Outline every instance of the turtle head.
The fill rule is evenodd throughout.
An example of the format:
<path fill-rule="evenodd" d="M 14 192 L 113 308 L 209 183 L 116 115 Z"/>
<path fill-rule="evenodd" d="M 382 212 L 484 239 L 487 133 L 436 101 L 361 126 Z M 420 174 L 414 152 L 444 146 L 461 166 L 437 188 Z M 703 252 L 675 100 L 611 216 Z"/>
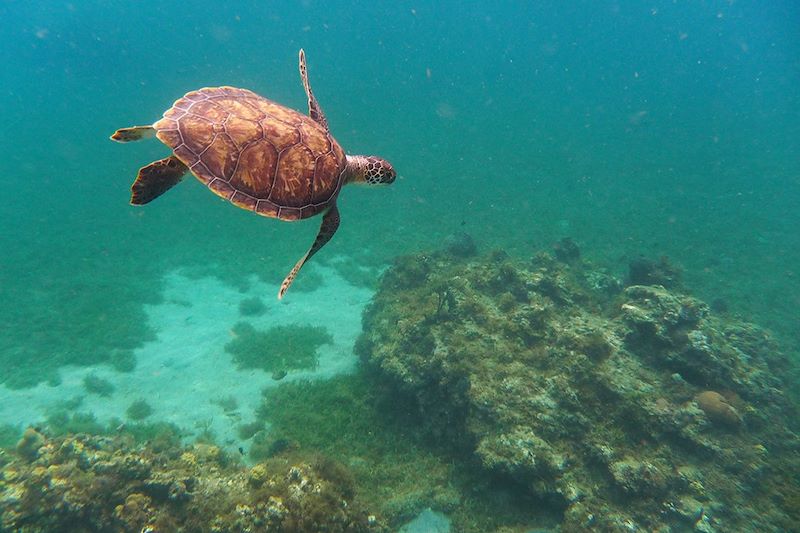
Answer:
<path fill-rule="evenodd" d="M 386 185 L 393 183 L 397 177 L 396 172 L 391 164 L 385 159 L 375 156 L 347 156 L 347 173 L 349 177 L 348 182 L 360 184 L 377 185 L 383 184 Z"/>

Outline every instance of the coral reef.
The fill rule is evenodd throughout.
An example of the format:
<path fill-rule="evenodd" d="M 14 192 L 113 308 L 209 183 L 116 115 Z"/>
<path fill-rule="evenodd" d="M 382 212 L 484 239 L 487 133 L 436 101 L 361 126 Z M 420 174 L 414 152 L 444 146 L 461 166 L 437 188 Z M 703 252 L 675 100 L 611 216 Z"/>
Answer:
<path fill-rule="evenodd" d="M 680 273 L 665 260 L 632 266 L 631 281 L 654 284 L 627 285 L 582 260 L 573 242 L 563 240 L 555 249 L 559 259 L 541 252 L 524 264 L 499 251 L 468 262 L 454 261 L 451 254 L 439 253 L 402 257 L 383 275 L 378 292 L 364 314 L 364 332 L 356 346 L 364 364 L 388 386 L 382 388 L 396 401 L 414 400 L 423 431 L 455 452 L 473 458 L 483 475 L 523 489 L 529 506 L 537 501 L 562 510 L 561 526 L 564 531 L 787 531 L 800 524 L 798 473 L 800 469 L 797 406 L 787 399 L 782 376 L 789 363 L 766 332 L 754 325 L 716 316 L 705 303 L 678 291 Z"/>
<path fill-rule="evenodd" d="M 128 440 L 119 438 L 79 436 L 49 438 L 29 428 L 20 442 L 17 456 L 0 456 L 0 531 L 56 532 L 79 531 L 170 531 L 227 532 L 269 531 L 282 532 L 382 532 L 387 530 L 380 520 L 366 511 L 355 497 L 352 481 L 339 465 L 315 464 L 262 463 L 246 469 L 234 465 L 214 446 L 197 444 L 189 448 L 169 448 L 159 451 L 146 447 L 136 447 Z"/>

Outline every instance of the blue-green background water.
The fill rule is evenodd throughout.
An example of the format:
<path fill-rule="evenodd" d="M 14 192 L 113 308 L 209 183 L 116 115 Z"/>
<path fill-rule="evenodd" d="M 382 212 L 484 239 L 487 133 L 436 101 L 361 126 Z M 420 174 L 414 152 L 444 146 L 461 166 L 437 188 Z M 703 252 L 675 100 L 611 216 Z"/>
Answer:
<path fill-rule="evenodd" d="M 792 2 L 596 2 L 406 3 L 240 2 L 229 6 L 216 2 L 192 2 L 185 6 L 164 2 L 9 2 L 0 5 L 0 102 L 4 125 L 0 132 L 0 173 L 5 199 L 0 206 L 2 249 L 0 277 L 0 358 L 5 369 L 66 359 L 102 360 L 109 346 L 130 344 L 141 333 L 141 303 L 158 299 L 160 275 L 178 265 L 218 265 L 222 276 L 253 273 L 279 279 L 315 232 L 317 221 L 291 225 L 255 218 L 218 201 L 195 183 L 184 185 L 143 210 L 127 206 L 129 185 L 138 167 L 166 154 L 159 142 L 122 146 L 107 141 L 117 127 L 154 121 L 181 94 L 196 87 L 225 84 L 247 87 L 300 110 L 306 105 L 296 70 L 297 49 L 307 49 L 312 81 L 338 141 L 351 153 L 377 153 L 393 161 L 402 178 L 390 190 L 347 189 L 341 199 L 343 228 L 321 256 L 353 253 L 359 261 L 380 262 L 400 252 L 436 246 L 447 234 L 464 229 L 484 247 L 503 247 L 523 256 L 565 235 L 577 240 L 587 255 L 623 272 L 628 258 L 641 254 L 668 257 L 685 267 L 689 285 L 706 299 L 723 298 L 736 311 L 772 328 L 796 346 L 798 342 L 798 240 L 800 101 L 800 9 Z"/>
<path fill-rule="evenodd" d="M 0 6 L 0 181 L 4 197 L 0 205 L 0 381 L 15 389 L 51 379 L 58 364 L 106 362 L 152 338 L 142 305 L 160 301 L 163 275 L 179 267 L 211 273 L 235 285 L 252 274 L 278 282 L 315 236 L 318 220 L 290 224 L 259 218 L 222 202 L 191 180 L 144 208 L 128 206 L 130 184 L 138 167 L 167 154 L 159 142 L 121 146 L 107 139 L 117 127 L 150 123 L 187 90 L 222 84 L 246 87 L 301 111 L 306 101 L 297 73 L 297 50 L 306 49 L 312 83 L 337 139 L 349 153 L 375 153 L 392 160 L 401 177 L 390 189 L 349 188 L 341 195 L 342 228 L 314 262 L 344 254 L 365 265 L 381 265 L 400 253 L 435 248 L 450 234 L 466 230 L 483 249 L 502 248 L 523 258 L 569 235 L 588 257 L 622 274 L 633 256 L 666 257 L 683 266 L 688 287 L 706 300 L 723 300 L 732 311 L 772 329 L 791 355 L 800 347 L 797 311 L 800 301 L 800 145 L 800 9 L 794 2 L 501 2 L 496 4 L 449 2 L 236 2 L 3 2 Z"/>

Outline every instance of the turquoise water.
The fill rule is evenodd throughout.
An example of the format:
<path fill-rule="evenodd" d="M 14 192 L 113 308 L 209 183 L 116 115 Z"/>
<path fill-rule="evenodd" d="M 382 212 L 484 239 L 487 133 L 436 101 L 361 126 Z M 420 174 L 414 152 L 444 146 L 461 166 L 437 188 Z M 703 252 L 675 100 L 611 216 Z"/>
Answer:
<path fill-rule="evenodd" d="M 448 2 L 241 2 L 230 5 L 218 2 L 3 2 L 0 6 L 0 103 L 5 128 L 0 129 L 0 250 L 0 382 L 16 392 L 38 384 L 58 384 L 61 365 L 127 367 L 145 343 L 167 333 L 148 320 L 147 307 L 164 302 L 165 278 L 177 269 L 216 278 L 236 289 L 253 277 L 276 285 L 313 240 L 319 219 L 290 224 L 254 216 L 223 202 L 190 179 L 143 209 L 128 205 L 129 187 L 139 167 L 169 154 L 158 141 L 121 145 L 107 139 L 117 128 L 151 122 L 188 90 L 222 84 L 248 88 L 304 113 L 306 102 L 297 71 L 297 50 L 306 49 L 312 83 L 335 136 L 348 153 L 381 155 L 392 161 L 400 176 L 391 188 L 347 188 L 338 201 L 343 223 L 336 237 L 312 260 L 324 266 L 341 257 L 371 273 L 399 254 L 436 248 L 452 233 L 469 232 L 482 250 L 501 248 L 523 259 L 563 237 L 571 237 L 588 257 L 622 275 L 632 258 L 666 256 L 683 268 L 687 286 L 702 299 L 723 301 L 733 313 L 769 328 L 793 358 L 800 348 L 800 232 L 800 32 L 800 10 L 794 2 L 501 2 L 496 4 Z M 337 316 L 329 316 L 328 330 L 337 329 Z M 292 290 L 302 291 L 303 273 Z"/>

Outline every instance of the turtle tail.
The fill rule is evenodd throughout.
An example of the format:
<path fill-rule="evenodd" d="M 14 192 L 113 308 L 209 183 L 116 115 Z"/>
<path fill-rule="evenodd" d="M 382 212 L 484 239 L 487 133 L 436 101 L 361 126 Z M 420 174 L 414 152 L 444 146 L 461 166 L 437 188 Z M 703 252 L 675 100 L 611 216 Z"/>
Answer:
<path fill-rule="evenodd" d="M 130 127 L 118 129 L 115 133 L 110 136 L 111 140 L 122 143 L 131 142 L 154 137 L 156 133 L 155 129 L 151 126 L 133 126 L 135 127 Z"/>

